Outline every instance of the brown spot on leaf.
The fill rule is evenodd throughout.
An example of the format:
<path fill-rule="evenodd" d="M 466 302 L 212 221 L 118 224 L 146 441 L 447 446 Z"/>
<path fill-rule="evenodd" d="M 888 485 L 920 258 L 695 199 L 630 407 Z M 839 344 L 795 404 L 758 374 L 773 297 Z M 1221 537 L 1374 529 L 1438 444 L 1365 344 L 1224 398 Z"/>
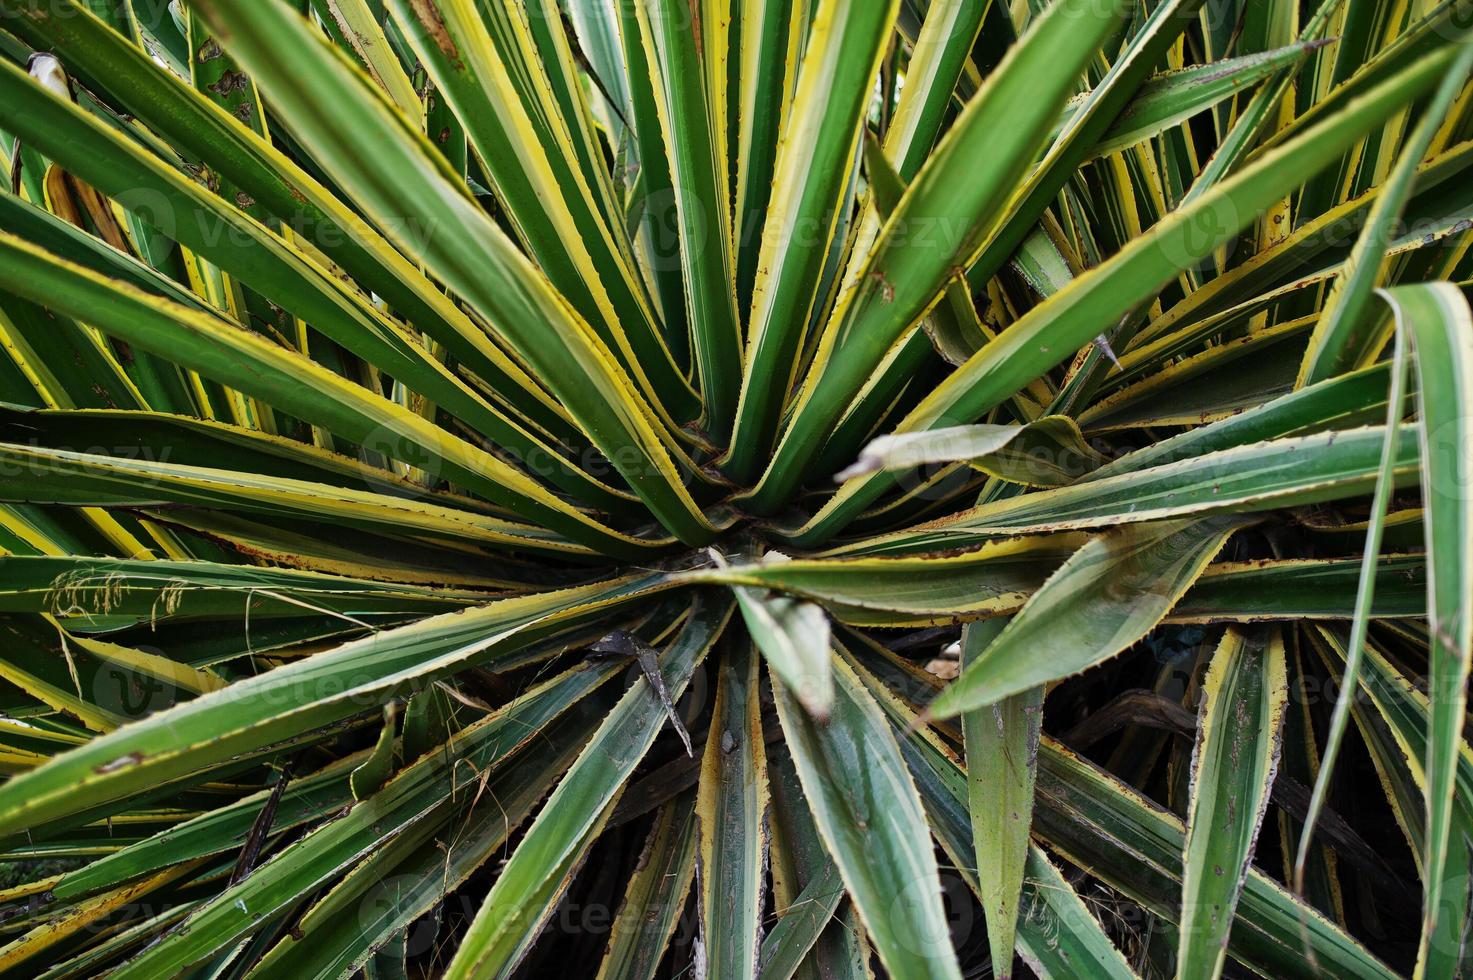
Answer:
<path fill-rule="evenodd" d="M 226 70 L 215 83 L 208 85 L 208 89 L 223 97 L 246 89 L 249 83 L 248 77 L 244 72 L 236 70 Z"/>
<path fill-rule="evenodd" d="M 458 69 L 463 67 L 457 48 L 446 27 L 437 8 L 428 0 L 410 0 L 411 6 L 416 17 L 425 28 L 438 48 L 452 63 Z"/>

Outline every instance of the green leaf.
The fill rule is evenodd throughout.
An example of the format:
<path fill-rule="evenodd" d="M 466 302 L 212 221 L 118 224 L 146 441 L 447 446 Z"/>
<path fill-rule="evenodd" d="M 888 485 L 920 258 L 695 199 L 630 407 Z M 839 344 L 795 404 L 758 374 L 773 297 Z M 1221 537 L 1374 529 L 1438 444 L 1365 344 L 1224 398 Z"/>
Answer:
<path fill-rule="evenodd" d="M 312 0 L 321 21 L 335 39 L 352 53 L 359 64 L 406 118 L 417 119 L 421 111 L 421 100 L 389 44 L 368 0 Z"/>
<path fill-rule="evenodd" d="M 1168 622 L 1183 623 L 1274 620 L 1352 620 L 1363 566 L 1360 559 L 1293 559 L 1284 561 L 1217 562 L 1208 568 L 1167 617 Z M 1423 555 L 1405 555 L 1383 555 L 1376 565 L 1374 599 L 1370 615 L 1378 619 L 1420 617 L 1426 613 L 1426 569 Z"/>
<path fill-rule="evenodd" d="M 836 864 L 828 863 L 820 874 L 812 878 L 763 938 L 758 964 L 760 976 L 774 980 L 788 980 L 795 974 L 833 916 L 844 895 L 844 885 Z"/>
<path fill-rule="evenodd" d="M 774 691 L 783 728 L 815 819 L 886 970 L 897 977 L 960 977 L 941 905 L 940 884 L 921 802 L 889 727 L 874 701 L 847 665 L 834 663 L 835 693 L 833 713 L 823 725 L 799 708 L 785 686 L 775 678 Z"/>
<path fill-rule="evenodd" d="M 962 725 L 965 738 L 968 794 L 978 877 L 994 967 L 1000 977 L 1009 976 L 1025 871 L 1029 856 L 1029 832 L 1032 822 L 1034 780 L 1043 710 L 1044 689 L 1040 686 L 962 715 Z M 961 647 L 964 667 L 974 662 L 1005 624 L 996 620 L 965 627 Z"/>
<path fill-rule="evenodd" d="M 634 3 L 614 3 L 611 15 L 618 18 L 618 32 L 626 65 L 630 99 L 629 123 L 632 129 L 629 152 L 638 160 L 638 174 L 631 174 L 630 231 L 637 253 L 642 257 L 660 308 L 666 342 L 679 364 L 689 365 L 691 344 L 679 236 L 679 200 L 673 189 L 671 172 L 660 122 L 657 98 Z"/>
<path fill-rule="evenodd" d="M 1380 551 L 1385 519 L 1394 479 L 1393 468 L 1400 436 L 1399 425 L 1404 405 L 1403 395 L 1406 379 L 1405 337 L 1399 334 L 1396 339 L 1395 353 L 1391 364 L 1385 434 L 1362 555 L 1362 565 L 1352 626 L 1351 654 L 1347 666 L 1347 676 L 1353 679 L 1357 674 L 1366 636 L 1376 580 L 1374 573 Z M 1329 789 L 1329 781 L 1343 738 L 1349 713 L 1349 699 L 1343 687 L 1337 698 L 1326 737 L 1325 750 L 1316 779 L 1301 835 L 1295 862 L 1295 889 L 1302 894 L 1311 838 Z"/>
<path fill-rule="evenodd" d="M 1092 433 L 1124 428 L 1155 426 L 1189 426 L 1219 420 L 1262 406 L 1293 390 L 1293 367 L 1312 327 L 1311 318 L 1300 318 L 1208 347 L 1205 351 L 1180 360 L 1135 383 L 1112 392 L 1079 414 L 1079 425 Z"/>
<path fill-rule="evenodd" d="M 697 842 L 697 817 L 693 800 L 687 795 L 661 808 L 614 921 L 607 950 L 598 973 L 599 980 L 640 980 L 654 977 L 685 903 L 685 898 L 695 877 Z"/>
<path fill-rule="evenodd" d="M 1310 384 L 1374 360 L 1381 331 L 1372 330 L 1373 292 L 1380 278 L 1385 253 L 1413 185 L 1417 169 L 1473 67 L 1473 48 L 1464 48 L 1423 109 L 1417 125 L 1402 147 L 1396 164 L 1383 184 L 1354 248 L 1332 284 L 1300 370 L 1299 385 Z"/>
<path fill-rule="evenodd" d="M 410 697 L 406 705 L 402 734 L 403 758 L 406 762 L 412 762 L 446 742 L 458 728 L 454 719 L 454 710 L 449 701 L 449 696 L 441 686 L 433 685 Z"/>
<path fill-rule="evenodd" d="M 1368 427 L 1278 440 L 1228 450 L 985 504 L 962 514 L 839 549 L 833 553 L 895 554 L 967 546 L 999 535 L 1111 526 L 1211 514 L 1250 514 L 1286 506 L 1352 498 L 1367 493 L 1375 484 L 1385 427 Z M 1409 485 L 1416 478 L 1416 447 L 1401 439 L 1394 471 L 1397 486 Z"/>
<path fill-rule="evenodd" d="M 175 825 L 64 875 L 51 890 L 57 901 L 68 902 L 175 864 L 232 850 L 244 840 L 272 795 L 273 786 Z M 312 773 L 293 776 L 278 800 L 270 827 L 277 832 L 290 830 L 340 810 L 354 800 L 348 785 L 348 775 L 364 757 L 357 752 Z"/>
<path fill-rule="evenodd" d="M 334 520 L 344 526 L 464 545 L 523 547 L 535 552 L 549 550 L 566 554 L 587 551 L 535 526 L 470 511 L 368 491 L 231 470 L 222 470 L 0 443 L 0 460 L 29 477 L 23 485 L 17 481 L 0 486 L 0 497 L 32 502 L 92 505 L 99 503 L 145 507 L 162 503 L 208 505 L 218 512 Z M 190 517 L 182 514 L 182 522 L 188 525 Z"/>
<path fill-rule="evenodd" d="M 764 940 L 759 966 L 759 976 L 790 974 L 808 980 L 816 976 L 858 980 L 868 977 L 872 951 L 853 905 L 844 901 L 847 894 L 841 873 L 831 855 L 816 824 L 793 759 L 783 743 L 773 743 L 768 769 L 771 804 L 769 811 L 769 863 L 772 880 L 773 911 L 779 920 Z"/>
<path fill-rule="evenodd" d="M 542 730 L 537 752 L 519 752 L 504 765 L 490 768 L 471 785 L 460 784 L 459 797 L 466 805 L 454 819 L 420 821 L 420 830 L 401 835 L 390 845 L 376 848 L 302 917 L 300 939 L 288 933 L 263 957 L 257 971 L 264 978 L 336 975 L 366 965 L 375 952 L 408 930 L 418 943 L 438 927 L 434 910 L 474 872 L 500 857 L 511 834 L 527 819 L 582 748 L 597 712 L 574 707 L 571 717 L 556 720 Z M 463 761 L 463 775 L 471 775 Z"/>
<path fill-rule="evenodd" d="M 877 239 L 853 290 L 844 296 L 825 330 L 814 362 L 823 367 L 804 385 L 793 410 L 795 415 L 746 505 L 759 513 L 772 513 L 790 497 L 829 431 L 893 345 L 933 303 L 957 268 L 968 262 L 1014 192 L 1014 186 L 1047 140 L 1049 124 L 1072 90 L 1076 76 L 1117 24 L 1125 6 L 1114 2 L 1091 6 L 1083 13 L 1056 3 L 1041 17 L 989 79 L 913 182 Z M 950 229 L 946 234 L 918 235 L 918 227 Z"/>
<path fill-rule="evenodd" d="M 766 820 L 768 785 L 766 754 L 760 714 L 759 659 L 750 642 L 726 649 L 719 670 L 716 698 L 702 762 L 696 806 L 699 825 L 700 915 L 702 941 L 713 976 L 751 976 L 756 974 L 760 944 L 767 843 Z"/>
<path fill-rule="evenodd" d="M 1182 912 L 1177 977 L 1220 977 L 1227 952 L 1227 939 L 1266 808 L 1277 765 L 1288 692 L 1284 642 L 1277 631 L 1246 633 L 1230 627 L 1214 654 L 1204 685 L 1192 765 L 1191 795 L 1183 860 Z"/>
<path fill-rule="evenodd" d="M 1094 874 L 1169 921 L 1179 921 L 1185 832 L 1180 819 L 1154 805 L 1132 789 L 1046 738 L 1040 752 L 1035 831 L 1063 858 L 1090 867 Z M 1248 869 L 1229 942 L 1229 956 L 1266 976 L 1289 975 L 1302 968 L 1306 946 L 1325 970 L 1339 976 L 1392 978 L 1397 975 L 1347 934 L 1258 870 Z"/>
<path fill-rule="evenodd" d="M 311 360 L 209 315 L 142 292 L 46 254 L 20 239 L 0 231 L 0 255 L 5 256 L 0 284 L 44 300 L 115 336 L 217 378 L 300 417 L 319 423 L 357 442 L 367 442 L 408 463 L 444 467 L 446 474 L 503 504 L 569 527 L 597 524 L 522 473 L 478 447 L 451 437 L 413 412 L 346 381 Z"/>
<path fill-rule="evenodd" d="M 982 618 L 1016 609 L 1086 539 L 1080 534 L 1028 536 L 990 542 L 971 551 L 896 559 L 811 559 L 777 560 L 772 556 L 757 564 L 688 573 L 685 581 L 726 583 L 750 588 L 736 590 L 755 600 L 754 589 L 771 589 L 824 604 L 846 621 L 896 625 Z M 792 657 L 776 655 L 797 664 L 804 661 L 817 641 L 821 625 L 813 613 L 788 605 L 768 608 L 770 616 L 788 620 L 795 647 Z M 761 620 L 747 625 L 760 642 L 769 634 L 780 641 L 782 623 Z M 804 631 L 811 622 L 812 634 Z"/>
<path fill-rule="evenodd" d="M 1257 407 L 1207 425 L 1199 426 L 1121 456 L 1086 475 L 1085 480 L 1099 480 L 1125 473 L 1137 472 L 1159 464 L 1201 456 L 1221 450 L 1269 440 L 1355 426 L 1385 420 L 1389 374 L 1387 365 L 1374 365 L 1276 398 Z"/>
<path fill-rule="evenodd" d="M 576 432 L 564 409 L 486 337 L 483 330 L 374 228 L 289 157 L 152 60 L 146 52 L 92 18 L 80 14 L 72 0 L 59 0 L 68 16 L 46 17 L 46 8 L 18 2 L 6 2 L 7 24 L 39 49 L 67 51 L 67 65 L 94 91 L 107 93 L 194 159 L 219 173 L 361 282 L 371 283 L 374 290 L 418 328 L 438 341 L 534 422 L 566 437 Z"/>
<path fill-rule="evenodd" d="M 1127 108 L 1128 103 L 1191 22 L 1200 5 L 1196 0 L 1168 0 L 1155 6 L 1110 65 L 1099 85 L 1087 94 L 1082 105 L 1070 115 L 1048 147 L 1048 151 L 1017 190 L 1005 221 L 999 221 L 985 245 L 973 259 L 968 270 L 968 280 L 979 286 L 996 273 L 1031 233 L 1034 225 L 1080 165 L 1091 156 L 1095 144 Z"/>
<path fill-rule="evenodd" d="M 1174 211 L 1107 261 L 1085 273 L 1065 289 L 1028 312 L 927 395 L 893 431 L 906 433 L 974 421 L 1070 354 L 1161 288 L 1180 270 L 1190 267 L 1232 236 L 1260 210 L 1279 199 L 1305 176 L 1327 165 L 1338 152 L 1435 83 L 1450 65 L 1454 52 L 1443 52 L 1419 62 L 1364 94 L 1353 110 L 1302 134 L 1180 210 Z M 895 481 L 891 475 L 876 475 L 848 485 L 810 522 L 801 540 L 812 546 L 831 536 Z"/>
<path fill-rule="evenodd" d="M 1126 980 L 1137 976 L 1074 888 L 1038 845 L 1029 844 L 1027 856 L 1025 890 L 1019 914 L 1026 924 L 1026 934 L 1018 952 L 1036 975 L 1047 980 L 1063 980 L 1072 976 L 1112 977 Z"/>
<path fill-rule="evenodd" d="M 1167 130 L 1263 81 L 1304 60 L 1307 54 L 1323 46 L 1324 42 L 1304 41 L 1292 45 L 1157 74 L 1143 82 L 1103 136 L 1092 147 L 1091 156 L 1096 158 L 1120 151 Z M 1066 112 L 1066 119 L 1091 99 L 1092 92 L 1075 96 Z"/>
<path fill-rule="evenodd" d="M 118 971 L 123 977 L 150 977 L 174 973 L 199 962 L 261 926 L 262 921 L 336 872 L 390 839 L 401 846 L 410 833 L 429 834 L 451 818 L 456 808 L 450 805 L 460 793 L 474 792 L 481 769 L 499 770 L 502 759 L 524 760 L 520 752 L 541 730 L 570 709 L 613 671 L 578 669 L 522 697 L 474 728 L 465 731 L 447 753 L 432 753 L 399 774 L 378 793 L 337 820 L 322 825 L 250 875 L 221 892 L 190 916 L 187 928 L 174 931 Z"/>
<path fill-rule="evenodd" d="M 782 595 L 770 595 L 757 588 L 738 587 L 733 590 L 746 625 L 753 642 L 776 675 L 780 677 L 808 713 L 821 720 L 828 717 L 834 697 L 829 654 L 830 624 L 821 607 Z"/>
<path fill-rule="evenodd" d="M 568 867 L 582 860 L 625 782 L 652 745 L 666 722 L 666 709 L 659 692 L 642 676 L 605 718 L 507 862 L 467 932 L 447 976 L 461 977 L 503 975 L 511 970 L 562 892 L 560 885 Z M 693 606 L 687 623 L 666 650 L 660 672 L 671 698 L 678 699 L 732 613 L 729 602 Z"/>
<path fill-rule="evenodd" d="M 1090 540 L 1051 577 L 993 643 L 977 656 L 928 708 L 931 717 L 944 718 L 999 702 L 1049 681 L 1071 676 L 1120 653 L 1153 629 L 1194 582 L 1242 523 L 1234 518 L 1211 518 L 1200 521 L 1168 521 L 1155 524 L 1123 526 Z M 1033 655 L 1039 648 L 1054 651 L 1048 659 Z"/>
<path fill-rule="evenodd" d="M 37 392 L 48 404 L 65 408 L 94 408 L 117 407 L 134 409 L 148 407 L 144 396 L 109 349 L 106 340 L 89 332 L 80 324 L 17 295 L 3 294 L 0 298 L 0 337 L 26 372 L 34 377 Z"/>
<path fill-rule="evenodd" d="M 835 476 L 837 483 L 880 470 L 904 470 L 935 463 L 964 462 L 1001 479 L 1029 486 L 1060 486 L 1074 481 L 1105 461 L 1085 440 L 1076 423 L 1066 416 L 1047 416 L 1022 425 L 972 425 L 899 435 L 882 436 L 869 444 L 854 465 Z"/>
<path fill-rule="evenodd" d="M 397 708 L 391 703 L 384 708 L 382 725 L 379 736 L 368 756 L 350 774 L 350 787 L 354 799 L 361 802 L 376 793 L 388 779 L 392 772 L 395 756 Z"/>
<path fill-rule="evenodd" d="M 683 271 L 687 314 L 700 390 L 706 405 L 705 428 L 717 440 L 728 435 L 736 412 L 739 384 L 732 368 L 741 359 L 741 337 L 734 290 L 731 224 L 725 154 L 717 149 L 725 143 L 725 133 L 715 129 L 717 92 L 710 90 L 701 50 L 702 34 L 689 30 L 693 9 L 683 0 L 650 0 L 634 4 L 649 65 L 657 117 L 669 166 L 679 235 L 679 262 Z"/>
<path fill-rule="evenodd" d="M 1410 332 L 1419 381 L 1418 401 L 1422 422 L 1419 434 L 1428 562 L 1429 670 L 1430 707 L 1427 749 L 1427 868 L 1444 869 L 1453 835 L 1452 795 L 1463 741 L 1462 733 L 1473 644 L 1473 493 L 1473 459 L 1467 451 L 1473 419 L 1473 316 L 1466 298 L 1455 286 L 1444 284 L 1402 286 L 1382 293 L 1396 316 L 1397 329 Z M 1435 874 L 1428 878 L 1422 946 L 1426 947 L 1441 909 L 1442 878 Z M 1448 869 L 1461 882 L 1464 869 Z"/>
<path fill-rule="evenodd" d="M 660 576 L 647 576 L 549 594 L 505 599 L 470 612 L 428 618 L 407 627 L 385 631 L 241 681 L 224 690 L 197 698 L 90 742 L 0 786 L 0 834 L 12 834 L 82 810 L 122 800 L 160 782 L 280 740 L 284 735 L 332 724 L 376 707 L 384 698 L 447 675 L 467 664 L 489 661 L 548 634 L 555 627 L 615 609 L 660 583 Z"/>
<path fill-rule="evenodd" d="M 315 609 L 352 617 L 389 613 L 427 613 L 474 605 L 488 598 L 485 594 L 395 585 L 286 569 L 195 562 L 135 561 L 101 558 L 35 556 L 6 558 L 0 578 L 0 612 L 51 613 L 73 630 L 131 621 L 155 624 L 168 619 L 299 616 Z"/>
<path fill-rule="evenodd" d="M 534 266 L 443 168 L 432 146 L 389 114 L 364 81 L 316 37 L 308 23 L 281 4 L 214 0 L 200 13 L 228 39 L 228 49 L 255 75 L 276 109 L 320 158 L 331 161 L 336 176 L 379 226 L 395 230 L 390 240 L 427 266 L 485 317 L 513 350 L 521 356 L 652 510 L 689 544 L 705 544 L 715 533 L 686 490 L 671 455 L 670 435 L 660 433 L 652 413 L 606 347 Z M 442 226 L 464 229 L 457 235 L 409 235 L 409 230 Z M 313 72 L 314 85 L 303 88 L 290 80 L 306 69 Z M 548 343 L 550 330 L 559 340 Z"/>
<path fill-rule="evenodd" d="M 812 315 L 830 241 L 840 224 L 840 208 L 856 161 L 855 146 L 872 97 L 874 77 L 886 48 L 900 0 L 818 0 L 791 102 L 784 107 L 783 133 L 778 146 L 753 290 L 741 395 L 728 470 L 736 480 L 755 477 L 776 433 L 785 399 L 797 373 L 804 329 Z"/>
<path fill-rule="evenodd" d="M 1180 819 L 1045 735 L 1040 744 L 1033 834 L 1057 854 L 1103 880 L 1166 921 L 1179 922 L 1185 830 Z M 1265 976 L 1289 975 L 1302 968 L 1306 945 L 1323 967 L 1340 975 L 1390 978 L 1397 976 L 1346 933 L 1257 869 L 1249 869 L 1229 943 L 1229 955 Z M 908 701 L 881 697 L 896 731 L 906 734 L 901 744 L 913 772 L 928 790 L 922 795 L 941 840 L 968 839 L 965 778 L 957 763 L 936 748 L 916 753 L 913 748 L 935 745 L 933 733 L 919 722 L 910 702 L 924 699 L 938 682 L 932 675 L 867 658 L 866 663 L 884 671 L 882 679 L 865 671 L 866 683 L 878 699 L 882 690 L 901 690 Z M 1069 937 L 1083 960 L 1095 959 L 1109 975 L 1130 976 L 1121 956 L 1100 955 L 1110 949 L 1109 941 L 1091 938 L 1087 930 Z M 1060 934 L 1024 916 L 1019 919 L 1021 945 L 1036 941 L 1044 953 Z M 1082 920 L 1072 914 L 1059 920 L 1064 925 L 1093 922 L 1087 913 Z M 944 806 L 952 817 L 940 820 Z"/>
<path fill-rule="evenodd" d="M 592 190 L 578 173 L 578 157 L 568 137 L 556 138 L 556 128 L 536 125 L 554 98 L 529 36 L 506 30 L 499 39 L 519 49 L 519 61 L 539 68 L 520 77 L 526 80 L 519 91 L 515 65 L 505 62 L 476 3 L 466 0 L 449 0 L 433 7 L 405 0 L 390 3 L 395 18 L 457 118 L 466 126 L 468 139 L 523 243 L 553 286 L 568 299 L 654 406 L 664 406 L 680 424 L 692 421 L 701 408 L 662 340 L 656 322 L 614 229 L 605 224 Z"/>
<path fill-rule="evenodd" d="M 687 974 L 833 980 L 965 975 L 1446 977 L 1468 972 L 1473 773 L 1464 690 L 1473 653 L 1473 512 L 1464 497 L 1473 335 L 1473 100 L 1464 96 L 1470 1 L 876 0 L 0 0 L 0 148 L 15 192 L 0 199 L 0 972 L 55 979 L 106 974 L 239 978 Z M 1351 719 L 1372 767 L 1333 768 Z M 1332 778 L 1372 801 L 1318 813 Z M 1269 801 L 1279 846 L 1252 859 Z M 1340 365 L 1300 385 L 1307 352 Z M 1293 727 L 1277 774 L 1278 712 Z M 1289 860 L 1300 827 L 1313 862 Z"/>
<path fill-rule="evenodd" d="M 1206 283 L 1141 329 L 1123 355 L 1126 376 L 1154 361 L 1212 337 L 1299 290 L 1334 278 L 1355 243 L 1345 241 L 1345 228 L 1361 228 L 1379 197 L 1380 187 L 1375 187 L 1307 221 L 1281 241 Z M 1417 232 L 1397 235 L 1387 253 L 1401 254 L 1441 241 L 1467 219 L 1468 201 L 1458 190 L 1459 177 L 1473 161 L 1473 143 L 1465 142 L 1443 151 L 1418 168 L 1413 197 L 1406 203 L 1406 220 Z"/>
<path fill-rule="evenodd" d="M 150 219 L 166 225 L 200 255 L 206 255 L 314 325 L 314 329 L 455 413 L 464 424 L 490 437 L 555 485 L 584 498 L 617 507 L 625 497 L 575 469 L 550 441 L 488 401 L 425 352 L 400 324 L 377 311 L 363 298 L 342 287 L 333 275 L 248 218 L 249 209 L 236 208 L 117 134 L 73 110 L 62 120 L 51 118 L 37 130 L 41 142 L 74 163 L 78 170 Z M 53 254 L 172 301 L 214 313 L 204 301 L 146 265 L 16 198 L 0 198 L 0 224 Z M 0 85 L 16 85 L 15 98 L 24 105 L 36 106 L 47 98 L 43 92 L 0 71 Z M 145 407 L 114 393 L 100 407 Z M 189 221 L 177 221 L 172 211 L 194 211 Z M 153 213 L 167 204 L 166 214 Z"/>
<path fill-rule="evenodd" d="M 1424 883 L 1439 880 L 1455 887 L 1443 897 L 1429 935 L 1423 937 L 1418 953 L 1418 968 L 1425 975 L 1437 975 L 1437 964 L 1460 958 L 1463 944 L 1461 933 L 1466 916 L 1466 894 L 1461 887 L 1466 881 L 1466 828 L 1473 825 L 1473 756 L 1465 742 L 1458 747 L 1453 802 L 1455 832 L 1448 849 L 1446 863 L 1439 869 L 1426 866 L 1426 824 L 1416 811 L 1428 788 L 1426 762 L 1429 757 L 1430 709 L 1428 697 L 1398 672 L 1373 645 L 1365 649 L 1363 667 L 1357 674 L 1358 688 L 1367 695 L 1371 708 L 1358 699 L 1353 710 L 1376 712 L 1369 722 L 1380 722 L 1389 745 L 1381 745 L 1380 735 L 1366 737 L 1373 752 L 1393 758 L 1398 774 L 1409 778 L 1416 793 L 1397 798 L 1396 791 L 1388 791 L 1388 798 L 1398 813 Z M 1310 640 L 1334 676 L 1348 660 L 1348 639 L 1341 631 L 1319 627 L 1310 634 Z"/>
<path fill-rule="evenodd" d="M 1079 975 L 1129 978 L 1135 976 L 1085 903 L 1051 863 L 1037 844 L 1026 846 L 1026 861 L 1020 881 L 1022 893 L 1016 901 L 1017 953 L 1036 975 L 1062 979 Z M 979 900 L 991 900 L 983 891 L 982 872 L 973 849 L 974 834 L 969 819 L 969 779 L 933 732 L 919 723 L 915 712 L 891 692 L 874 673 L 856 665 L 856 671 L 887 714 L 920 794 L 935 836 Z M 994 972 L 1002 972 L 1001 962 L 1012 963 L 1012 950 L 1001 960 L 994 960 Z"/>

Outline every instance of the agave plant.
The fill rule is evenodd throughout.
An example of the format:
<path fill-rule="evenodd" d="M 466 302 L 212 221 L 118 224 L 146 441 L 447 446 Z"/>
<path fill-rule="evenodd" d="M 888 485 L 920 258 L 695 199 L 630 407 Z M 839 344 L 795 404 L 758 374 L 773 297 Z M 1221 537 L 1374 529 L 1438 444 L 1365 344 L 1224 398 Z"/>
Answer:
<path fill-rule="evenodd" d="M 1463 737 L 1473 622 L 1473 322 L 1466 297 L 1473 215 L 1473 0 L 1011 0 L 0 0 L 0 123 L 12 184 L 0 197 L 0 886 L 0 973 L 30 977 L 683 977 L 1232 976 L 1453 977 L 1466 971 L 1473 757 Z"/>

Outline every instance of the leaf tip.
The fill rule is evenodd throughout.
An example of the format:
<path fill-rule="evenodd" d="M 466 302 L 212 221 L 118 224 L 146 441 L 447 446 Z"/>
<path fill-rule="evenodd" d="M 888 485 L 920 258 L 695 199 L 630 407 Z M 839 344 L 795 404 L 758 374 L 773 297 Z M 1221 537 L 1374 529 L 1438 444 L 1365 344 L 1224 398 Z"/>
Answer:
<path fill-rule="evenodd" d="M 857 461 L 845 469 L 835 474 L 834 479 L 835 484 L 842 484 L 850 480 L 879 471 L 883 467 L 878 457 L 870 455 L 862 455 Z"/>

